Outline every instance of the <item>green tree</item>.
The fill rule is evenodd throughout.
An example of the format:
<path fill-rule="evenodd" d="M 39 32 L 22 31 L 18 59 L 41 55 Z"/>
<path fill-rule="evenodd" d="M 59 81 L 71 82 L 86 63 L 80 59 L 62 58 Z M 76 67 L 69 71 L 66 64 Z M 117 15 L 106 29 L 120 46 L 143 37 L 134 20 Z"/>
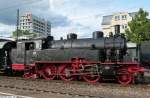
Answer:
<path fill-rule="evenodd" d="M 18 37 L 23 35 L 23 31 L 22 30 L 18 30 Z M 12 36 L 15 37 L 17 37 L 17 31 L 14 31 Z"/>
<path fill-rule="evenodd" d="M 133 17 L 132 21 L 128 23 L 129 28 L 125 30 L 127 31 L 125 31 L 126 33 L 127 39 L 138 44 L 140 44 L 146 41 L 149 41 L 150 39 L 150 20 L 146 17 L 150 14 L 149 13 L 145 11 L 141 8 L 140 8 L 138 12 L 135 16 L 136 17 Z"/>
<path fill-rule="evenodd" d="M 36 35 L 38 34 L 34 32 L 30 32 L 27 30 L 23 31 L 25 30 L 20 30 L 19 28 L 18 33 L 18 37 L 22 36 L 31 35 L 34 37 L 38 36 Z M 18 30 L 14 31 L 12 36 L 15 38 L 17 37 L 17 31 Z"/>

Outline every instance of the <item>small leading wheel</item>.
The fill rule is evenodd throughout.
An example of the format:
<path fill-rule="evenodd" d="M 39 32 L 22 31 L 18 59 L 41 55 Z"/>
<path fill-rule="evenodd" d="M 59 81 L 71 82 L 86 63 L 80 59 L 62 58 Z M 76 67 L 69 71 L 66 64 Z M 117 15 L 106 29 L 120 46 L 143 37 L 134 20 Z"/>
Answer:
<path fill-rule="evenodd" d="M 82 76 L 85 81 L 89 83 L 95 83 L 99 81 L 100 80 L 100 76 L 97 71 L 97 68 L 95 67 L 89 66 L 91 67 L 85 67 L 85 69 Z"/>
<path fill-rule="evenodd" d="M 32 79 L 30 78 L 35 79 L 37 78 L 37 74 L 36 74 L 29 72 L 27 74 L 26 72 L 23 76 L 23 78 L 28 79 Z"/>
<path fill-rule="evenodd" d="M 75 77 L 71 74 L 73 74 L 72 69 L 73 71 L 71 64 L 70 66 L 68 65 L 61 65 L 60 68 L 60 73 L 59 71 L 60 77 L 61 79 L 65 81 L 72 81 L 74 78 Z"/>
<path fill-rule="evenodd" d="M 132 74 L 128 73 L 130 72 L 124 71 L 123 72 L 122 71 L 120 75 L 118 75 L 118 82 L 121 84 L 126 85 L 131 83 L 133 79 L 133 78 Z"/>
<path fill-rule="evenodd" d="M 56 76 L 57 72 L 57 68 L 53 65 L 49 65 L 51 66 L 47 66 L 47 67 L 43 69 L 42 74 L 43 78 L 47 80 L 53 80 Z"/>
<path fill-rule="evenodd" d="M 23 78 L 27 79 L 31 78 L 33 74 L 28 72 L 29 73 L 25 73 L 23 76 Z"/>

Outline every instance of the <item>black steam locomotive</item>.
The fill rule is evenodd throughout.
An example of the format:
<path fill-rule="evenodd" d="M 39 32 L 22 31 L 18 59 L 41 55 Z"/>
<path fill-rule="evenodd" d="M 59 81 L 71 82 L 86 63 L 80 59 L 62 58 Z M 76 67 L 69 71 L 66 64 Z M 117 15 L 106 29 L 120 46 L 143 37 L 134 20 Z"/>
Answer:
<path fill-rule="evenodd" d="M 72 33 L 67 36 L 67 39 L 54 40 L 52 36 L 48 36 L 47 38 L 39 39 L 26 40 L 22 40 L 15 42 L 8 41 L 6 47 L 2 47 L 0 51 L 1 55 L 0 60 L 1 58 L 1 67 L 7 69 L 15 71 L 20 71 L 24 72 L 24 78 L 37 78 L 42 77 L 48 80 L 53 80 L 59 76 L 62 80 L 68 81 L 76 79 L 81 78 L 88 82 L 93 83 L 102 80 L 109 79 L 113 79 L 117 80 L 120 84 L 127 84 L 132 83 L 137 80 L 144 75 L 145 68 L 143 67 L 144 65 L 148 66 L 149 59 L 147 59 L 149 51 L 138 51 L 145 49 L 150 49 L 150 48 L 145 48 L 150 46 L 149 44 L 143 45 L 140 49 L 136 47 L 128 48 L 126 38 L 122 35 L 116 35 L 112 37 L 103 37 L 103 32 L 97 31 L 93 33 L 93 38 L 77 39 L 77 35 Z M 134 50 L 136 55 L 134 59 L 128 51 L 130 50 Z M 132 59 L 129 59 L 129 55 L 130 55 Z"/>

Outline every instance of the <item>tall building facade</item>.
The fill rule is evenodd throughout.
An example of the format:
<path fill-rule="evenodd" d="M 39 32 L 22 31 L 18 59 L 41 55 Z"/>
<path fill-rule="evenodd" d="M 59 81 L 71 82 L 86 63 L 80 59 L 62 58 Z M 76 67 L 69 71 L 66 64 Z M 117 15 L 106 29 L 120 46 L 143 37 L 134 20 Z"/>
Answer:
<path fill-rule="evenodd" d="M 37 36 L 47 36 L 51 34 L 51 23 L 50 22 L 40 18 L 30 13 L 26 13 L 25 15 L 20 16 L 19 23 L 19 28 L 20 30 L 24 30 L 25 31 L 26 30 L 32 33 L 33 33 L 33 32 L 37 34 Z"/>
<path fill-rule="evenodd" d="M 109 36 L 110 32 L 114 33 L 112 34 L 121 33 L 125 33 L 125 29 L 129 28 L 128 23 L 129 22 L 130 22 L 137 13 L 137 12 L 130 13 L 124 12 L 119 12 L 121 13 L 116 13 L 112 15 L 103 16 L 102 22 L 101 27 L 102 25 L 102 31 L 104 32 L 104 36 Z"/>

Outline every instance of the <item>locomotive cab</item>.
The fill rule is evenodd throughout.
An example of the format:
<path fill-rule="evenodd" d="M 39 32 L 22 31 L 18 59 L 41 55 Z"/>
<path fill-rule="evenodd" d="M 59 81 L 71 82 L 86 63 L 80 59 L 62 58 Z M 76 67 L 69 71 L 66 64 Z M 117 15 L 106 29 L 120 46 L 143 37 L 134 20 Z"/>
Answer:
<path fill-rule="evenodd" d="M 6 41 L 1 41 L 0 44 L 0 70 L 3 72 L 10 72 L 11 71 L 11 67 L 12 61 L 10 57 L 12 49 L 15 48 L 16 48 L 16 42 L 11 40 L 4 40 Z"/>
<path fill-rule="evenodd" d="M 35 39 L 23 40 L 19 40 L 17 43 L 17 48 L 13 49 L 11 53 L 11 58 L 13 62 L 12 63 L 12 69 L 16 71 L 21 71 L 25 70 L 25 68 L 26 66 L 31 64 L 33 63 L 32 56 L 34 52 L 35 51 L 45 49 L 49 48 L 48 47 L 48 42 L 46 38 L 38 38 L 40 39 Z"/>

